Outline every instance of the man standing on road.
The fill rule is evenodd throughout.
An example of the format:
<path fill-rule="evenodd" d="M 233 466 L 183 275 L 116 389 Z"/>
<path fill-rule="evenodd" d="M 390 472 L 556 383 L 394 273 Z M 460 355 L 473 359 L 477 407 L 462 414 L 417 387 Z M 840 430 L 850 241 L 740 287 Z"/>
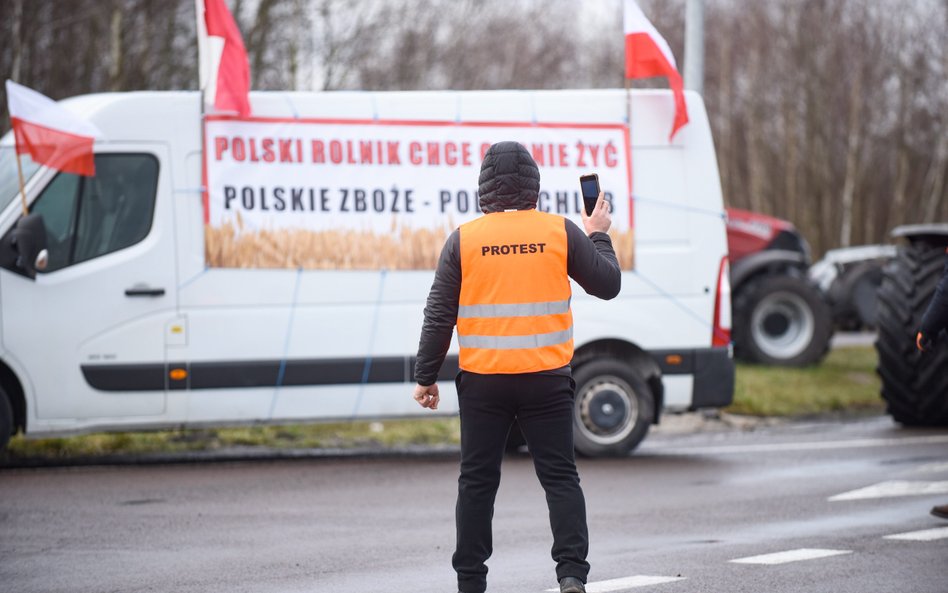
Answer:
<path fill-rule="evenodd" d="M 945 267 L 941 278 L 938 283 L 933 297 L 922 319 L 916 338 L 917 349 L 923 352 L 931 349 L 940 332 L 948 328 L 948 250 L 946 250 Z M 948 503 L 932 507 L 931 514 L 942 519 L 948 519 Z"/>
<path fill-rule="evenodd" d="M 591 295 L 610 300 L 618 294 L 621 282 L 620 269 L 607 231 L 612 221 L 602 193 L 591 216 L 582 212 L 587 235 L 566 218 L 536 211 L 540 177 L 538 167 L 525 147 L 515 142 L 500 142 L 488 148 L 479 175 L 479 204 L 484 215 L 459 227 L 446 241 L 427 302 L 415 372 L 414 399 L 424 408 L 437 409 L 440 393 L 435 382 L 457 324 L 460 371 L 456 377 L 461 425 L 461 462 L 456 512 L 457 546 L 452 559 L 460 593 L 483 593 L 486 588 L 487 560 L 492 552 L 492 515 L 507 437 L 515 420 L 519 423 L 546 495 L 553 538 L 552 552 L 561 593 L 583 593 L 589 569 L 585 502 L 574 460 L 573 443 L 573 399 L 575 387 L 569 366 L 573 353 L 570 276 Z"/>

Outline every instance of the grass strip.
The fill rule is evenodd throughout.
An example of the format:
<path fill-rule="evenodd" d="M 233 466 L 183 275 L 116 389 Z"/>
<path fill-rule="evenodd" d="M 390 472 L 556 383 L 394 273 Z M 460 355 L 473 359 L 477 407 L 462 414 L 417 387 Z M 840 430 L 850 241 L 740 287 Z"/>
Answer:
<path fill-rule="evenodd" d="M 422 420 L 393 420 L 384 422 L 363 422 L 252 426 L 212 429 L 206 428 L 140 432 L 100 433 L 79 436 L 38 439 L 25 439 L 21 434 L 11 439 L 6 452 L 0 455 L 0 460 L 29 458 L 52 459 L 119 454 L 175 453 L 194 451 L 210 451 L 233 447 L 262 447 L 282 449 L 335 448 L 386 448 L 411 445 L 457 444 L 461 441 L 458 418 Z"/>
<path fill-rule="evenodd" d="M 821 364 L 803 368 L 792 368 L 738 363 L 737 368 L 734 403 L 725 410 L 730 413 L 757 416 L 801 417 L 833 413 L 882 413 L 885 407 L 880 395 L 881 383 L 875 371 L 877 356 L 874 348 L 866 346 L 833 349 Z"/>

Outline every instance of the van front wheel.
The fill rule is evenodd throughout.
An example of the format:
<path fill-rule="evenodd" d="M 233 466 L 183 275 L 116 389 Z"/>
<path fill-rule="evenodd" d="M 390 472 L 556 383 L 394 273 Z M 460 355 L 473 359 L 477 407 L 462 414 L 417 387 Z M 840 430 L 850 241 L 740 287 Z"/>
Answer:
<path fill-rule="evenodd" d="M 654 397 L 646 382 L 632 369 L 615 360 L 595 360 L 582 365 L 573 374 L 577 386 L 574 401 L 574 447 L 580 454 L 588 456 L 618 456 L 628 454 L 644 439 L 654 416 Z"/>

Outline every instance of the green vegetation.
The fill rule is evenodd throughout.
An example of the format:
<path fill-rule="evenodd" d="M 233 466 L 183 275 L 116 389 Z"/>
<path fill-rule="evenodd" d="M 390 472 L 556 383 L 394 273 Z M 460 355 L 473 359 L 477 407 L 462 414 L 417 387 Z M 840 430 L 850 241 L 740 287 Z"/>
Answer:
<path fill-rule="evenodd" d="M 275 426 L 254 426 L 220 429 L 205 429 L 99 434 L 62 438 L 28 440 L 19 435 L 11 440 L 7 451 L 0 459 L 44 458 L 49 459 L 118 454 L 143 454 L 206 451 L 238 447 L 267 447 L 283 449 L 328 448 L 381 448 L 416 445 L 457 444 L 460 436 L 458 418 Z M 860 413 L 881 412 L 884 406 L 879 394 L 879 380 L 875 373 L 876 353 L 872 347 L 834 349 L 820 365 L 802 369 L 738 364 L 734 403 L 726 411 L 734 414 L 793 417 L 843 412 Z"/>
<path fill-rule="evenodd" d="M 738 364 L 734 403 L 725 410 L 730 413 L 760 416 L 803 416 L 842 412 L 867 413 L 884 411 L 884 404 L 880 395 L 880 380 L 874 371 L 878 357 L 873 347 L 851 347 L 832 350 L 821 364 L 801 369 L 769 366 Z"/>
<path fill-rule="evenodd" d="M 101 433 L 64 438 L 26 439 L 20 435 L 12 439 L 5 454 L 8 459 L 25 458 L 63 458 L 117 454 L 140 454 L 214 450 L 235 447 L 267 447 L 284 449 L 309 448 L 381 448 L 412 445 L 425 445 L 459 443 L 460 434 L 458 418 L 413 420 L 270 426 L 251 426 L 231 428 L 119 433 Z"/>

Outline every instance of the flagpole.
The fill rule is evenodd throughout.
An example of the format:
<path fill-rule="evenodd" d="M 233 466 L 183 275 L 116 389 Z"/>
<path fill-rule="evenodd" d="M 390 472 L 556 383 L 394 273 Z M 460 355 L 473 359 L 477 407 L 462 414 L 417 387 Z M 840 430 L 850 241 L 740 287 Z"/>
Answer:
<path fill-rule="evenodd" d="M 199 101 L 200 105 L 199 116 L 201 151 L 201 187 L 199 192 L 202 210 L 202 219 L 204 223 L 206 234 L 209 221 L 209 200 L 208 196 L 206 138 L 207 111 L 206 106 L 207 92 L 206 88 L 210 75 L 208 71 L 207 56 L 208 48 L 206 44 L 206 11 L 205 0 L 195 0 L 196 11 L 199 63 L 198 73 Z M 205 259 L 207 260 L 207 244 L 205 240 Z"/>
<path fill-rule="evenodd" d="M 628 166 L 628 178 L 627 195 L 629 214 L 629 227 L 633 234 L 633 239 L 631 248 L 630 261 L 631 269 L 635 269 L 635 205 L 632 186 L 633 182 L 632 163 L 632 139 L 631 116 L 632 111 L 631 106 L 631 79 L 625 76 L 626 123 L 626 137 L 628 143 L 626 147 L 626 155 Z"/>
<path fill-rule="evenodd" d="M 207 180 L 206 128 L 206 121 L 205 88 L 200 88 L 200 129 L 201 151 L 202 164 L 201 167 L 201 183 L 200 196 L 203 213 L 203 220 L 206 228 L 209 220 L 209 210 Z"/>
<path fill-rule="evenodd" d="M 25 182 L 17 142 L 17 133 L 15 129 L 13 132 L 14 140 L 14 152 L 16 160 L 19 186 L 21 197 L 21 203 L 24 216 L 28 215 L 29 211 L 27 205 L 25 193 Z M 12 115 L 10 118 L 11 129 L 13 126 Z"/>
<path fill-rule="evenodd" d="M 19 185 L 21 197 L 22 208 L 24 216 L 28 215 L 29 211 L 27 205 L 25 193 L 25 182 L 19 153 L 14 147 L 14 151 L 16 154 L 16 160 L 18 173 Z"/>

